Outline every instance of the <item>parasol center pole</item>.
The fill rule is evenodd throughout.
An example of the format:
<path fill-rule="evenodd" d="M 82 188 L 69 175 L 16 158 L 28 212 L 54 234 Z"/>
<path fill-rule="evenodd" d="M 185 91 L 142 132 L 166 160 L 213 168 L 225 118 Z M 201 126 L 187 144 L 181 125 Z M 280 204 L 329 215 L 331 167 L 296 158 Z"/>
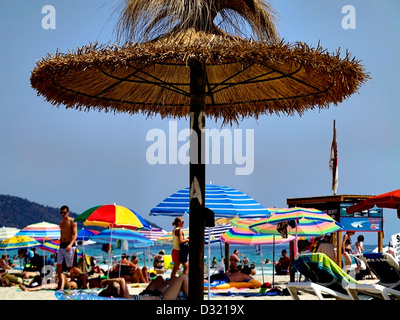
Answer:
<path fill-rule="evenodd" d="M 205 65 L 197 61 L 189 61 L 190 73 L 190 164 L 189 168 L 190 172 L 190 197 L 189 220 L 189 237 L 190 241 L 189 248 L 189 299 L 194 301 L 199 300 L 204 300 L 204 219 L 205 197 L 205 155 L 204 151 L 205 139 L 205 95 L 206 79 Z"/>

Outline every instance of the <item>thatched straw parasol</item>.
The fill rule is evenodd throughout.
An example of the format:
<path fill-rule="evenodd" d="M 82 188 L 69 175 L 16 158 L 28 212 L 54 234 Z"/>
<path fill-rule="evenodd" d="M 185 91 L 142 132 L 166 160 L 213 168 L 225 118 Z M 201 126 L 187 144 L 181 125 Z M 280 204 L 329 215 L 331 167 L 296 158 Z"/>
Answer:
<path fill-rule="evenodd" d="M 205 127 L 205 116 L 222 120 L 224 124 L 238 123 L 244 117 L 258 117 L 264 114 L 291 115 L 304 113 L 307 109 L 326 108 L 331 104 L 338 104 L 355 92 L 368 77 L 365 73 L 361 64 L 348 54 L 342 59 L 339 53 L 331 54 L 320 47 L 312 48 L 304 43 L 288 44 L 279 39 L 274 23 L 272 9 L 262 0 L 125 0 L 118 28 L 118 43 L 124 44 L 109 46 L 89 45 L 67 54 L 58 53 L 41 60 L 32 72 L 31 85 L 52 104 L 88 111 L 92 109 L 133 114 L 140 113 L 149 116 L 159 114 L 163 117 L 190 117 L 190 126 L 197 135 L 197 154 L 191 150 L 190 177 L 191 198 L 190 217 L 190 264 L 189 287 L 190 298 L 196 300 L 203 299 L 204 238 L 204 221 L 203 217 L 205 182 L 205 167 L 201 150 L 203 143 L 201 132 Z M 244 38 L 241 32 L 246 25 L 251 31 L 251 37 Z"/>

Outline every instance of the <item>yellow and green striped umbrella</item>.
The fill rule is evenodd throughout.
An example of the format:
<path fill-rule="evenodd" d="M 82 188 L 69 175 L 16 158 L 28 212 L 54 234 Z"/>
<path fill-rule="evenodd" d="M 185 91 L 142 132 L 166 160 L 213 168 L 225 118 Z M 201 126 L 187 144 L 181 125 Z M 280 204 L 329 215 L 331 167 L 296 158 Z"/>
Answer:
<path fill-rule="evenodd" d="M 13 237 L 3 240 L 0 244 L 0 249 L 7 250 L 19 249 L 31 247 L 35 247 L 40 245 L 40 242 L 37 241 L 31 237 L 27 236 L 13 236 Z"/>

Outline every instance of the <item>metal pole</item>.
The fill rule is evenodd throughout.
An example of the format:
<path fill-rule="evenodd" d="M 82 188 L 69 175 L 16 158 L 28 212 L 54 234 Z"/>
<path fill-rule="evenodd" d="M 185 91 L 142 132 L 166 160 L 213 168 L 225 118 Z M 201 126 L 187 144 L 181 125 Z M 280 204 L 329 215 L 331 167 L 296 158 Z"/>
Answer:
<path fill-rule="evenodd" d="M 211 234 L 210 230 L 211 228 L 209 226 L 208 231 L 208 264 L 208 296 L 208 300 L 210 300 L 210 277 L 211 259 L 211 255 L 210 240 Z"/>
<path fill-rule="evenodd" d="M 274 288 L 275 272 L 275 235 L 273 235 L 273 260 L 272 258 L 273 267 L 272 272 L 273 270 L 273 282 L 272 287 Z"/>

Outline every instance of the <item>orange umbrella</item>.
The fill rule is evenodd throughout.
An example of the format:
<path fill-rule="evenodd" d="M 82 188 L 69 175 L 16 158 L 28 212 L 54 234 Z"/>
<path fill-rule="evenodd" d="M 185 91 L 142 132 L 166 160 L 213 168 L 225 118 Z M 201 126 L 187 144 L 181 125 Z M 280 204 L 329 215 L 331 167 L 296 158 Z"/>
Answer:
<path fill-rule="evenodd" d="M 400 218 L 399 214 L 400 202 L 400 189 L 395 190 L 375 196 L 364 200 L 350 207 L 346 210 L 348 214 L 353 214 L 351 213 L 359 212 L 370 209 L 376 206 L 380 208 L 386 208 L 397 209 L 399 218 Z"/>

